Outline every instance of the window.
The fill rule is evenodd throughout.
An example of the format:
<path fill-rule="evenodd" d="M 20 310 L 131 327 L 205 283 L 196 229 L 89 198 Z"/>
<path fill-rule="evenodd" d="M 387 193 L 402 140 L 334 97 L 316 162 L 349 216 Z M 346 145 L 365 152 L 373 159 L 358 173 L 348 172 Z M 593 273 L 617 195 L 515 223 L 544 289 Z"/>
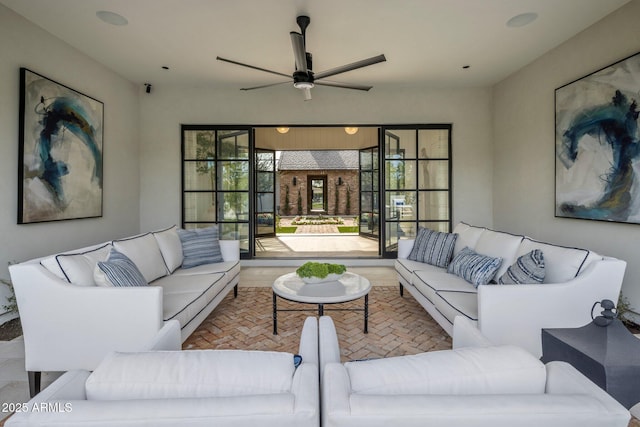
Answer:
<path fill-rule="evenodd" d="M 451 172 L 450 139 L 451 125 L 426 126 L 388 128 L 384 130 L 384 185 L 385 213 L 385 240 L 384 251 L 386 255 L 396 251 L 398 239 L 404 237 L 415 237 L 419 226 L 426 227 L 438 231 L 450 232 L 451 226 Z"/>
<path fill-rule="evenodd" d="M 198 228 L 218 225 L 221 239 L 237 239 L 241 241 L 241 253 L 248 253 L 249 244 L 249 181 L 250 173 L 249 156 L 250 134 L 249 129 L 231 129 L 212 127 L 203 127 L 183 125 L 182 130 L 183 195 L 182 206 L 182 227 L 187 228 Z"/>

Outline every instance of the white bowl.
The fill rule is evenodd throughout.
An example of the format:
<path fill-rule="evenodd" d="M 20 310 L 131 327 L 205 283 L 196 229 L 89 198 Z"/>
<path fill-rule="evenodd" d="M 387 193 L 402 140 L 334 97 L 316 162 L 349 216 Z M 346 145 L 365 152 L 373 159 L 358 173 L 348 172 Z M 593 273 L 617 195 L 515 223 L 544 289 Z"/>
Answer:
<path fill-rule="evenodd" d="M 344 274 L 339 274 L 331 273 L 326 276 L 327 277 L 322 278 L 316 277 L 302 277 L 298 276 L 301 280 L 308 284 L 319 283 L 335 281 L 339 280 L 343 275 Z"/>

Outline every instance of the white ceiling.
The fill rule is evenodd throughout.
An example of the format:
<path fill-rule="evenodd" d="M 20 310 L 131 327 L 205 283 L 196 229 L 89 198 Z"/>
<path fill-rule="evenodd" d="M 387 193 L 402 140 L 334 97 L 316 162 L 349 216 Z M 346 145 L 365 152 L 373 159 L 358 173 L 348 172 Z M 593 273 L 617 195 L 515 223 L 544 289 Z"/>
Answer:
<path fill-rule="evenodd" d="M 208 85 L 240 87 L 274 83 L 287 80 L 281 77 L 216 61 L 219 56 L 289 74 L 293 72 L 294 62 L 289 32 L 299 30 L 295 21 L 296 15 L 307 14 L 312 18 L 307 33 L 307 50 L 313 54 L 315 73 L 383 53 L 388 61 L 333 77 L 334 81 L 375 85 L 404 85 L 444 87 L 493 85 L 546 52 L 583 30 L 630 0 L 0 0 L 4 5 L 133 82 L 141 84 L 148 81 L 154 85 Z M 528 26 L 513 29 L 505 25 L 509 18 L 525 12 L 536 12 L 540 17 Z M 100 9 L 115 12 L 127 18 L 128 26 L 114 26 L 101 21 L 95 16 Z"/>

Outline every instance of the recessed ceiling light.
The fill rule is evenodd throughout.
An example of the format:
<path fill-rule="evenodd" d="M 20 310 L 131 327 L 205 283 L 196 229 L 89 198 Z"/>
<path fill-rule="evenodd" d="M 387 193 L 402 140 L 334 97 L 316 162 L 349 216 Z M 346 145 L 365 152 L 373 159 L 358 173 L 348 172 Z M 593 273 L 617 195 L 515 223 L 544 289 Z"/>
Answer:
<path fill-rule="evenodd" d="M 511 17 L 506 23 L 507 26 L 513 28 L 517 28 L 525 26 L 533 22 L 538 18 L 538 14 L 533 12 L 524 13 Z"/>
<path fill-rule="evenodd" d="M 96 14 L 97 17 L 104 22 L 109 24 L 119 26 L 123 26 L 128 24 L 128 20 L 124 17 L 116 13 L 108 11 L 97 11 Z"/>

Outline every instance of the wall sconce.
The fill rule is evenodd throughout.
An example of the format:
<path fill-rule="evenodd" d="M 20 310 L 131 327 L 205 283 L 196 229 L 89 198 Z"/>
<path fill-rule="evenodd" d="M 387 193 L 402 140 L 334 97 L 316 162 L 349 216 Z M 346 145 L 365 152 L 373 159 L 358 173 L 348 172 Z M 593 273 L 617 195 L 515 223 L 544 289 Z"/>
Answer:
<path fill-rule="evenodd" d="M 292 182 L 293 186 L 296 186 L 297 184 L 297 178 L 295 177 L 293 177 Z"/>
<path fill-rule="evenodd" d="M 289 130 L 289 128 L 287 127 L 277 127 L 276 130 L 281 134 L 286 134 Z"/>
<path fill-rule="evenodd" d="M 358 131 L 358 127 L 345 127 L 344 129 L 347 134 L 352 135 L 356 134 Z"/>
<path fill-rule="evenodd" d="M 343 181 L 341 177 L 338 177 L 338 185 L 342 185 L 343 183 Z"/>

